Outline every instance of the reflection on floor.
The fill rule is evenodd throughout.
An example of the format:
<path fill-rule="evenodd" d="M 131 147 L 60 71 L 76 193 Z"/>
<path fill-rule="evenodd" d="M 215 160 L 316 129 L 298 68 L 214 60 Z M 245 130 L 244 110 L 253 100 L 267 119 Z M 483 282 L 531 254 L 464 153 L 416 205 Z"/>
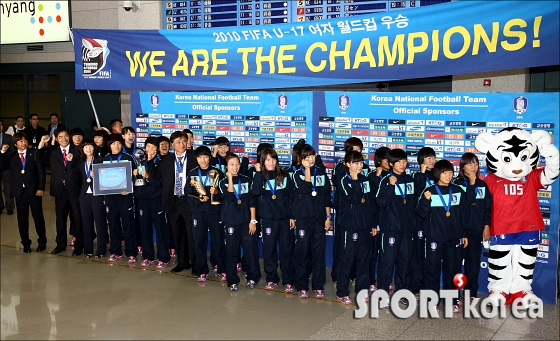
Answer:
<path fill-rule="evenodd" d="M 177 274 L 170 273 L 172 266 L 161 272 L 152 269 L 141 269 L 139 263 L 131 267 L 124 261 L 111 265 L 105 261 L 87 260 L 82 257 L 72 257 L 70 248 L 58 255 L 48 254 L 55 247 L 54 200 L 45 195 L 44 206 L 48 243 L 46 252 L 23 254 L 17 230 L 16 215 L 0 214 L 1 300 L 1 340 L 112 339 L 150 339 L 154 340 L 181 339 L 413 339 L 478 339 L 482 340 L 509 339 L 559 339 L 559 306 L 545 305 L 544 319 L 516 319 L 508 312 L 506 319 L 465 319 L 460 314 L 450 319 L 419 319 L 416 314 L 407 319 L 398 319 L 385 309 L 378 319 L 353 319 L 355 306 L 345 306 L 335 301 L 335 289 L 329 281 L 325 288 L 326 300 L 302 299 L 279 290 L 271 292 L 263 290 L 263 279 L 253 291 L 242 285 L 238 292 L 232 293 L 212 274 L 208 282 L 201 284 L 187 271 Z M 32 226 L 30 233 L 33 240 L 37 238 Z M 37 247 L 35 240 L 32 249 Z"/>

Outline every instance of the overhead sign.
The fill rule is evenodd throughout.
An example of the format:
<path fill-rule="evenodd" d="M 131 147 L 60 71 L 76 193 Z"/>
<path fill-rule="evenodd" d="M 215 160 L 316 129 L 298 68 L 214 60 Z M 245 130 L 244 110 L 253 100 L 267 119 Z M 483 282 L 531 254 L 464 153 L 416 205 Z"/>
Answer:
<path fill-rule="evenodd" d="M 550 65 L 557 65 L 560 57 L 558 41 L 559 3 L 547 1 L 459 1 L 440 5 L 325 20 L 262 26 L 188 30 L 100 30 L 74 29 L 74 46 L 76 62 L 76 89 L 137 90 L 201 90 L 278 88 L 341 84 L 428 77 Z M 480 13 L 492 13 L 486 17 Z"/>
<path fill-rule="evenodd" d="M 69 41 L 70 14 L 67 0 L 60 0 L 56 1 L 0 1 L 1 21 L 0 19 L 1 27 L 0 32 L 1 44 L 34 43 L 54 42 Z"/>

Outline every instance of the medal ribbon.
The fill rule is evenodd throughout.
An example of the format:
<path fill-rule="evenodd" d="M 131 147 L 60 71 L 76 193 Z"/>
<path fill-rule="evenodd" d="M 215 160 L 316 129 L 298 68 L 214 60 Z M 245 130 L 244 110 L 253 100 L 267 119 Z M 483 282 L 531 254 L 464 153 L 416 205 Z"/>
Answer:
<path fill-rule="evenodd" d="M 241 184 L 241 178 L 242 177 L 238 176 L 238 193 L 235 189 L 235 186 L 233 186 L 234 195 L 238 201 L 241 199 L 241 193 L 242 189 Z"/>
<path fill-rule="evenodd" d="M 121 159 L 123 154 L 122 149 L 118 156 L 117 161 L 118 162 L 120 162 Z M 113 161 L 112 155 L 113 155 L 111 152 L 110 157 L 110 163 L 114 162 Z"/>
<path fill-rule="evenodd" d="M 403 200 L 407 199 L 406 198 L 406 194 L 407 184 L 406 179 L 406 175 L 405 173 L 404 180 L 405 178 L 404 187 L 405 189 L 404 193 L 399 185 L 398 178 L 397 179 L 396 186 L 399 191 L 400 194 Z M 390 173 L 391 176 L 395 176 L 396 177 L 396 175 L 394 175 L 392 171 Z"/>
<path fill-rule="evenodd" d="M 360 180 L 360 174 L 358 174 L 358 179 L 360 182 L 362 197 L 362 202 L 365 196 L 364 180 L 363 182 L 361 178 Z M 349 173 L 347 171 L 346 175 L 351 182 L 353 180 Z"/>
<path fill-rule="evenodd" d="M 25 170 L 26 162 L 26 157 L 24 157 L 25 153 L 25 152 L 21 153 L 20 154 L 20 158 L 22 165 L 22 170 Z"/>
<path fill-rule="evenodd" d="M 476 198 L 478 194 L 478 187 L 479 189 L 478 185 L 476 185 L 475 186 L 475 200 L 476 202 Z M 467 187 L 469 183 L 467 180 L 468 179 L 464 179 L 465 188 L 467 188 Z M 476 182 L 474 183 L 476 184 Z"/>
<path fill-rule="evenodd" d="M 448 214 L 450 211 L 450 210 L 452 199 L 452 188 L 453 187 L 449 186 L 449 202 L 447 205 L 445 202 L 443 196 L 439 187 L 436 183 L 435 186 L 435 187 L 438 194 L 441 200 L 445 210 Z"/>
<path fill-rule="evenodd" d="M 85 172 L 87 179 L 90 179 L 91 175 L 90 173 L 92 164 L 93 164 L 93 159 L 92 157 L 91 163 L 88 164 L 87 158 L 85 161 Z"/>
<path fill-rule="evenodd" d="M 202 173 L 200 168 L 198 168 L 198 171 L 199 179 L 203 184 L 203 187 L 206 187 L 207 181 L 208 183 L 209 176 L 208 172 L 205 178 L 203 183 L 202 179 Z M 182 172 L 182 168 L 181 166 L 181 170 Z"/>
<path fill-rule="evenodd" d="M 274 187 L 270 184 L 268 175 L 266 175 L 266 179 L 265 188 L 268 186 L 269 187 L 272 194 L 274 196 L 277 189 L 277 184 L 275 180 L 274 183 Z"/>
<path fill-rule="evenodd" d="M 316 177 L 317 172 L 317 168 L 318 167 L 314 166 L 313 183 L 312 191 L 316 191 L 316 182 L 317 178 Z M 305 177 L 305 169 L 302 165 L 301 168 L 301 169 Z"/>

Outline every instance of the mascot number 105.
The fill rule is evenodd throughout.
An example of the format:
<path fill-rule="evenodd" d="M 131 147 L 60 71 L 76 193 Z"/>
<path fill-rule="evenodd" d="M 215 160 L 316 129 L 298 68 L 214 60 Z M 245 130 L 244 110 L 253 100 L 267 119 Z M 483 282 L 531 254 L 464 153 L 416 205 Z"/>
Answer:
<path fill-rule="evenodd" d="M 485 132 L 480 134 L 475 141 L 475 147 L 485 155 L 486 166 L 490 173 L 485 180 L 493 198 L 490 231 L 490 244 L 488 272 L 488 281 L 489 299 L 497 305 L 504 300 L 507 305 L 520 297 L 522 305 L 528 306 L 536 296 L 532 291 L 533 274 L 541 231 L 545 229 L 537 194 L 538 190 L 545 189 L 556 180 L 560 172 L 559 161 L 559 151 L 552 143 L 551 135 L 547 131 L 536 130 L 531 133 L 522 129 L 509 127 L 500 131 L 495 135 Z M 545 158 L 545 166 L 539 166 L 540 155 Z"/>

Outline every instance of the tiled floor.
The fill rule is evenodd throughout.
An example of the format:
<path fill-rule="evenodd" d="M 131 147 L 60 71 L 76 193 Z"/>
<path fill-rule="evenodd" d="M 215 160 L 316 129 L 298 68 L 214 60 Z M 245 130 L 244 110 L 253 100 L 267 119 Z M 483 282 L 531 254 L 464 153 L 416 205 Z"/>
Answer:
<path fill-rule="evenodd" d="M 1 299 L 1 340 L 107 339 L 150 339 L 155 340 L 208 339 L 438 339 L 446 340 L 459 339 L 503 340 L 518 339 L 559 339 L 559 306 L 545 305 L 543 319 L 515 319 L 510 313 L 506 319 L 468 319 L 457 316 L 451 319 L 424 320 L 414 316 L 408 319 L 398 319 L 385 309 L 377 321 L 368 317 L 358 320 L 353 318 L 354 308 L 334 302 L 335 293 L 331 282 L 325 288 L 327 299 L 322 301 L 311 298 L 304 300 L 280 291 L 268 292 L 263 289 L 263 279 L 257 288 L 251 290 L 243 286 L 234 294 L 214 277 L 202 285 L 189 273 L 171 274 L 167 268 L 164 272 L 140 269 L 139 264 L 131 267 L 126 263 L 110 265 L 104 262 L 70 256 L 70 249 L 58 255 L 48 254 L 55 247 L 54 200 L 47 195 L 43 201 L 47 228 L 48 247 L 47 252 L 24 254 L 20 245 L 15 216 L 0 215 Z M 36 239 L 33 227 L 31 231 L 32 239 Z"/>

